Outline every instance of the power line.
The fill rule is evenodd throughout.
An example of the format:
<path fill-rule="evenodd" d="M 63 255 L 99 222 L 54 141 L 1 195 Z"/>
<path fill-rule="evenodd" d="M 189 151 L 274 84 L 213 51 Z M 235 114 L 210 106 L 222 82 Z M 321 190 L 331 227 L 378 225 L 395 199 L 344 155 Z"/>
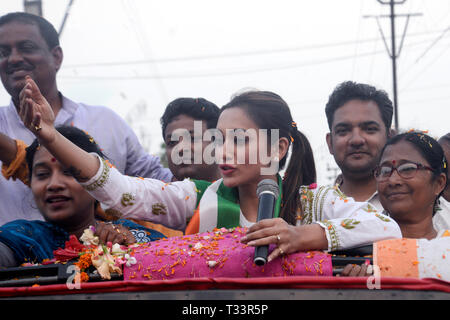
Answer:
<path fill-rule="evenodd" d="M 361 30 L 361 23 L 362 19 L 361 18 L 361 14 L 359 16 L 357 31 L 357 42 L 355 46 L 355 59 L 353 59 L 352 67 L 352 71 L 350 79 L 353 79 L 355 71 L 356 62 L 356 58 L 358 53 L 360 36 Z M 362 14 L 363 6 L 364 2 L 362 0 L 360 3 L 360 14 L 361 12 Z"/>
<path fill-rule="evenodd" d="M 224 76 L 230 76 L 242 74 L 258 73 L 262 72 L 279 71 L 288 69 L 292 69 L 317 65 L 324 64 L 332 62 L 343 61 L 355 58 L 354 55 L 345 55 L 347 56 L 342 56 L 313 61 L 295 63 L 273 66 L 263 66 L 258 68 L 238 70 L 231 70 L 200 73 L 179 73 L 160 75 L 144 75 L 122 76 L 68 76 L 60 76 L 60 79 L 89 80 L 133 80 L 156 79 L 170 79 L 193 78 Z M 358 58 L 361 58 L 384 53 L 384 50 L 359 53 Z M 413 46 L 424 43 L 422 41 L 414 43 L 408 45 Z"/>
<path fill-rule="evenodd" d="M 191 74 L 177 74 L 155 75 L 133 76 L 62 76 L 63 79 L 75 79 L 106 80 L 128 80 L 151 79 L 190 78 L 203 77 L 226 76 L 250 73 L 255 73 L 273 71 L 279 71 L 285 69 L 292 69 L 296 68 L 328 63 L 338 61 L 346 60 L 354 58 L 354 55 L 347 55 L 323 60 L 290 64 L 268 67 L 266 66 L 258 68 L 232 71 L 228 70 L 220 72 L 199 73 Z M 375 54 L 380 54 L 385 52 L 381 50 L 377 52 L 370 52 L 362 54 L 359 54 L 358 58 Z"/>
<path fill-rule="evenodd" d="M 450 27 L 449 27 L 445 29 L 438 38 L 436 38 L 430 46 L 416 59 L 415 63 L 416 63 L 424 56 L 425 56 L 428 51 L 438 42 L 442 39 L 447 32 L 448 31 L 450 30 Z"/>
<path fill-rule="evenodd" d="M 145 57 L 152 57 L 153 55 L 150 45 L 149 46 L 150 41 L 147 41 L 147 35 L 141 21 L 138 10 L 136 8 L 133 1 L 129 2 L 129 1 L 126 2 L 123 0 L 122 5 L 125 11 L 126 15 L 137 38 L 138 42 Z M 165 102 L 168 103 L 168 96 L 163 82 L 161 77 L 157 77 L 156 83 L 159 90 Z M 149 65 L 149 66 L 154 74 L 159 74 L 159 70 L 155 61 Z"/>
<path fill-rule="evenodd" d="M 387 51 L 392 61 L 393 83 L 393 98 L 394 110 L 395 128 L 398 132 L 399 126 L 398 108 L 397 85 L 397 72 L 396 61 L 401 51 L 406 33 L 410 17 L 420 15 L 422 14 L 395 14 L 395 5 L 404 4 L 406 0 L 400 0 L 396 1 L 392 0 L 386 1 L 381 0 L 376 0 L 381 4 L 390 6 L 390 15 L 368 16 L 364 17 L 369 17 L 376 18 L 377 23 L 385 45 Z M 407 18 L 400 44 L 398 52 L 396 48 L 395 23 L 395 18 L 401 16 L 406 16 Z M 380 17 L 389 17 L 391 22 L 391 47 L 390 51 L 388 46 L 386 40 L 379 21 Z"/>
<path fill-rule="evenodd" d="M 415 77 L 406 84 L 402 89 L 403 90 L 407 88 L 421 76 L 427 69 L 437 61 L 438 61 L 438 57 L 439 58 L 450 48 L 450 44 L 442 50 L 438 56 L 433 59 L 418 73 L 417 73 L 416 77 Z"/>
<path fill-rule="evenodd" d="M 130 61 L 95 62 L 78 64 L 65 65 L 64 68 L 79 68 L 97 66 L 105 66 L 134 65 L 152 63 L 188 62 L 189 61 L 214 59 L 233 58 L 238 57 L 249 56 L 264 55 L 280 53 L 302 51 L 307 50 L 322 49 L 339 46 L 353 45 L 357 43 L 377 42 L 380 38 L 369 38 L 356 41 L 346 41 L 331 43 L 311 45 L 291 47 L 289 48 L 269 49 L 265 50 L 255 50 L 251 51 L 226 53 L 180 57 L 166 58 L 146 59 Z M 427 35 L 442 32 L 442 30 L 416 33 L 409 35 L 410 37 Z"/>
<path fill-rule="evenodd" d="M 443 31 L 438 38 L 434 39 L 432 43 L 428 47 L 411 65 L 407 68 L 405 68 L 405 71 L 400 73 L 401 78 L 404 78 L 406 74 L 407 74 L 413 70 L 413 66 L 417 64 L 421 58 L 422 59 L 431 49 L 431 48 L 435 46 L 438 41 L 442 39 L 448 30 L 450 30 L 450 27 L 446 28 L 448 29 L 443 30 Z M 436 60 L 436 59 L 430 63 L 433 64 Z M 404 86 L 402 90 L 406 87 L 408 86 Z"/>

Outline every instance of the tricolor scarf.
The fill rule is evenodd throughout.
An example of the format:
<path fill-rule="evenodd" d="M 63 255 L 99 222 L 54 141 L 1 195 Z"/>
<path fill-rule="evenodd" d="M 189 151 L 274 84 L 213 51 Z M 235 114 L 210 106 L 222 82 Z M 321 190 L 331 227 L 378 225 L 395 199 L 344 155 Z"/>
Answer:
<path fill-rule="evenodd" d="M 195 184 L 197 191 L 197 204 L 195 212 L 186 229 L 185 234 L 192 234 L 211 231 L 215 228 L 232 228 L 240 226 L 240 217 L 241 213 L 237 188 L 232 188 L 226 187 L 223 183 L 223 178 L 212 183 L 198 180 L 192 180 Z M 280 195 L 277 199 L 274 211 L 274 217 L 279 217 L 282 195 L 282 178 L 277 174 Z"/>

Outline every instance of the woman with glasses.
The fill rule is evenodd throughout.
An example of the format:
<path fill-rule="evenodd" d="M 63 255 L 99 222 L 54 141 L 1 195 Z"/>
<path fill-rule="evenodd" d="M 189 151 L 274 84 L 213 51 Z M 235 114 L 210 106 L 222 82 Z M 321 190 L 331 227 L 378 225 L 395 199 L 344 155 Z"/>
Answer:
<path fill-rule="evenodd" d="M 398 224 L 401 230 L 403 238 L 420 239 L 425 239 L 429 240 L 448 235 L 446 230 L 435 230 L 433 223 L 433 217 L 439 209 L 439 199 L 444 191 L 447 184 L 447 169 L 448 165 L 442 148 L 436 140 L 421 132 L 413 131 L 397 135 L 388 140 L 381 152 L 379 164 L 374 171 L 379 197 L 386 214 L 393 218 Z M 371 266 L 365 264 L 361 265 L 347 264 L 340 276 L 366 276 L 370 274 Z"/>
<path fill-rule="evenodd" d="M 388 141 L 382 151 L 379 164 L 374 173 L 377 181 L 377 187 L 380 197 L 380 201 L 386 211 L 399 225 L 404 238 L 421 238 L 432 239 L 438 237 L 438 232 L 434 229 L 432 220 L 439 207 L 439 199 L 447 184 L 447 162 L 442 148 L 436 140 L 421 132 L 412 131 L 395 136 Z"/>

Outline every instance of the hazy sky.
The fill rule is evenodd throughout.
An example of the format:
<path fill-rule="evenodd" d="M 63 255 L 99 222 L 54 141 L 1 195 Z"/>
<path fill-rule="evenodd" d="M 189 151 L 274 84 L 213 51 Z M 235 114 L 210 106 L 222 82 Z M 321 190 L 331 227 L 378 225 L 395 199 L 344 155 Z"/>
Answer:
<path fill-rule="evenodd" d="M 205 0 L 75 0 L 61 37 L 61 43 L 65 56 L 63 66 L 58 75 L 59 90 L 75 101 L 108 106 L 123 116 L 134 116 L 133 126 L 137 131 L 145 129 L 151 141 L 150 150 L 156 154 L 162 141 L 159 120 L 168 102 L 179 97 L 204 97 L 222 107 L 234 93 L 246 88 L 253 88 L 273 91 L 281 95 L 288 103 L 299 128 L 309 138 L 315 152 L 319 183 L 328 183 L 327 165 L 336 166 L 325 145 L 325 135 L 328 131 L 324 110 L 329 94 L 338 83 L 348 80 L 368 83 L 385 90 L 392 96 L 392 65 L 381 36 L 375 16 L 389 14 L 389 6 L 380 4 L 377 0 L 329 0 L 303 1 L 229 0 L 225 1 Z M 400 128 L 429 130 L 431 135 L 438 137 L 448 132 L 450 109 L 450 0 L 406 0 L 403 5 L 396 5 L 396 14 L 421 13 L 410 18 L 406 35 L 398 61 L 399 117 Z M 44 16 L 59 29 L 69 0 L 42 0 Z M 2 0 L 0 14 L 23 10 L 23 0 Z M 405 16 L 396 18 L 397 46 L 399 46 L 406 21 Z M 390 47 L 390 18 L 379 18 L 380 25 Z M 8 94 L 0 88 L 0 105 L 10 103 Z M 147 112 L 136 107 L 144 104 L 148 106 Z"/>

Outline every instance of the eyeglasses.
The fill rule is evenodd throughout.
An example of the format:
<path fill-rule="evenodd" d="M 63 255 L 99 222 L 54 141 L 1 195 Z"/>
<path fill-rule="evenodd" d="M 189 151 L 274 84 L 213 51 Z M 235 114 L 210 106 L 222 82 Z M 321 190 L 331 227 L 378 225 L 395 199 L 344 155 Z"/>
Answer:
<path fill-rule="evenodd" d="M 433 172 L 435 171 L 431 167 L 425 166 L 419 163 L 408 162 L 397 166 L 385 164 L 381 166 L 377 166 L 374 171 L 374 175 L 376 180 L 381 181 L 387 180 L 392 174 L 396 170 L 399 176 L 405 179 L 409 179 L 413 178 L 416 174 L 418 170 L 428 170 Z"/>

